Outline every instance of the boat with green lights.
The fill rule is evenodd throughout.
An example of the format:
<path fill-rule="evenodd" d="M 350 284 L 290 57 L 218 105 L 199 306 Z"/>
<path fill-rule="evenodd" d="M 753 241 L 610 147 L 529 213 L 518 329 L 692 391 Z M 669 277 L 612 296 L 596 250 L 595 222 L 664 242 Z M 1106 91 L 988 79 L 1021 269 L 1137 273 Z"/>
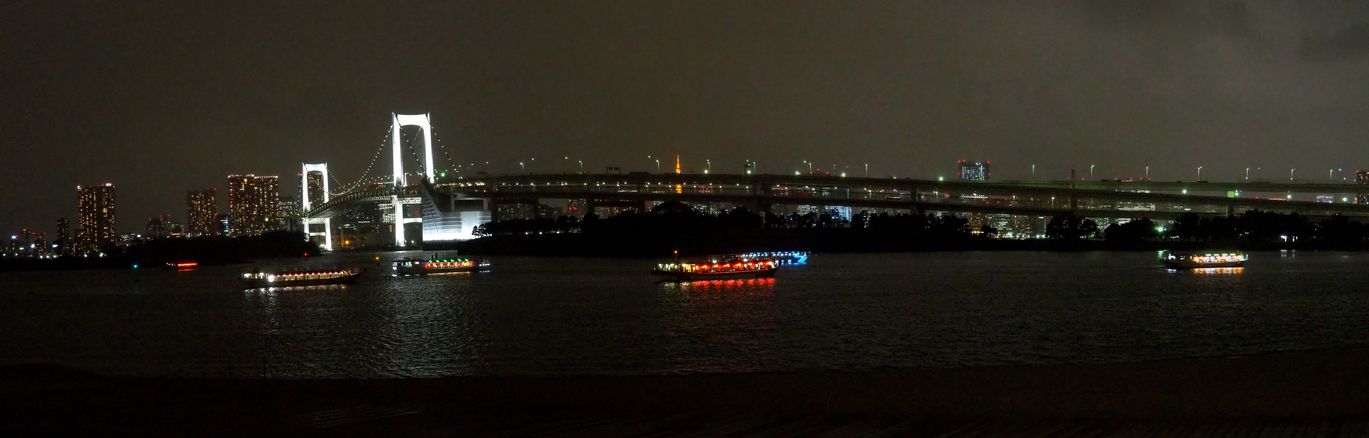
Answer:
<path fill-rule="evenodd" d="M 393 263 L 394 274 L 398 276 L 439 274 L 446 273 L 480 272 L 489 270 L 491 265 L 489 260 L 478 258 L 445 257 L 443 256 L 436 255 L 428 258 L 417 258 L 411 257 L 398 260 Z"/>

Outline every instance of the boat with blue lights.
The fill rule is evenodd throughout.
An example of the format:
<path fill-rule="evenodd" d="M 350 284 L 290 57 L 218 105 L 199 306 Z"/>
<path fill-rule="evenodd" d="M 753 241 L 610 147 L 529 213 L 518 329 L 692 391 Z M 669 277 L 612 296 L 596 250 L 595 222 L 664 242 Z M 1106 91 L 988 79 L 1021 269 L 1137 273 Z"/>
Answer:
<path fill-rule="evenodd" d="M 353 267 L 347 268 L 289 268 L 273 271 L 264 271 L 259 269 L 243 274 L 243 279 L 249 288 L 286 287 L 343 284 L 351 284 L 356 282 L 363 272 L 363 268 Z"/>
<path fill-rule="evenodd" d="M 1240 267 L 1249 259 L 1249 255 L 1241 251 L 1227 250 L 1220 251 L 1201 251 L 1195 252 L 1165 251 L 1161 253 L 1160 258 L 1164 266 L 1169 269 L 1233 268 Z"/>
<path fill-rule="evenodd" d="M 447 273 L 476 272 L 489 270 L 491 265 L 488 260 L 479 258 L 446 257 L 435 254 L 428 258 L 418 258 L 410 257 L 395 261 L 392 266 L 395 275 L 399 276 L 412 275 L 423 275 Z"/>
<path fill-rule="evenodd" d="M 687 261 L 679 260 L 663 263 L 659 263 L 652 273 L 662 278 L 662 281 L 673 282 L 683 282 L 732 279 L 765 278 L 773 277 L 781 263 L 772 258 L 716 258 L 707 260 L 695 261 Z"/>
<path fill-rule="evenodd" d="M 727 257 L 735 259 L 772 259 L 781 265 L 801 265 L 806 263 L 810 256 L 810 253 L 806 251 L 767 251 L 763 252 L 749 252 L 732 255 Z"/>

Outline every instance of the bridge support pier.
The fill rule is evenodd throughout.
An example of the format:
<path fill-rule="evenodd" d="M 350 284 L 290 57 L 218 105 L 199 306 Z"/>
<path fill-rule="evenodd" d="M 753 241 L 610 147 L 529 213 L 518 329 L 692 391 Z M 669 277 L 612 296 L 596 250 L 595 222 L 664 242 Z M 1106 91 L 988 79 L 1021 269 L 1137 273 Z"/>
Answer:
<path fill-rule="evenodd" d="M 326 251 L 333 251 L 331 231 L 331 218 L 313 219 L 305 218 L 302 219 L 304 231 L 307 237 L 312 237 L 320 235 L 324 237 L 323 249 Z M 323 232 L 314 232 L 312 225 L 323 225 Z"/>
<path fill-rule="evenodd" d="M 394 224 L 395 246 L 401 248 L 406 246 L 407 242 L 405 236 L 403 212 L 403 206 L 397 194 L 392 197 L 392 203 L 394 215 Z"/>

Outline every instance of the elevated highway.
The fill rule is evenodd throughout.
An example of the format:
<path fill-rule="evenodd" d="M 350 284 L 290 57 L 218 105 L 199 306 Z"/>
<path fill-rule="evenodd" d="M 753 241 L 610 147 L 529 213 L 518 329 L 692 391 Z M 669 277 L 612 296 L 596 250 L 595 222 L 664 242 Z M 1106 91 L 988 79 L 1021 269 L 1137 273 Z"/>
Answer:
<path fill-rule="evenodd" d="M 1096 181 L 1003 181 L 987 182 L 847 177 L 824 175 L 668 174 L 545 174 L 489 176 L 437 181 L 438 189 L 495 202 L 525 202 L 538 199 L 574 199 L 642 202 L 676 200 L 691 203 L 730 203 L 763 209 L 776 205 L 838 205 L 859 208 L 1049 216 L 1069 212 L 1091 217 L 1171 219 L 1187 212 L 1209 215 L 1238 214 L 1251 208 L 1317 217 L 1336 215 L 1369 217 L 1369 205 L 1355 204 L 1355 193 L 1365 187 L 1357 184 L 1327 183 Z M 336 196 L 310 210 L 305 216 L 313 218 L 331 217 L 357 203 L 387 201 L 395 197 L 412 199 L 420 196 L 417 186 L 399 188 L 369 187 Z M 1332 194 L 1334 200 L 1351 202 L 1313 202 L 1311 194 Z M 1259 197 L 1260 193 L 1283 193 L 1281 197 Z"/>

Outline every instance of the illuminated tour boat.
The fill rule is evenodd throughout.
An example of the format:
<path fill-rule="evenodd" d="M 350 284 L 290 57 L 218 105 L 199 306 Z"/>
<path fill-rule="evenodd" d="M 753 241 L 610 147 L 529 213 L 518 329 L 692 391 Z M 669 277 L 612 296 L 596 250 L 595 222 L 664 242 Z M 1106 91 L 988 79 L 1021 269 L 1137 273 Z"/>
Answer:
<path fill-rule="evenodd" d="M 490 262 L 485 259 L 459 258 L 452 257 L 448 258 L 442 258 L 435 256 L 427 259 L 413 258 L 406 258 L 393 262 L 394 275 L 423 275 L 445 273 L 474 272 L 490 270 Z"/>
<path fill-rule="evenodd" d="M 257 270 L 243 274 L 243 278 L 249 288 L 281 287 L 341 284 L 350 284 L 355 283 L 362 273 L 362 268 L 347 268 L 297 269 L 286 269 L 275 272 L 269 272 Z"/>
<path fill-rule="evenodd" d="M 1231 268 L 1242 267 L 1249 257 L 1246 253 L 1238 251 L 1177 252 L 1173 251 L 1164 251 L 1161 255 L 1161 260 L 1165 267 L 1171 269 Z"/>
<path fill-rule="evenodd" d="M 197 269 L 198 263 L 194 261 L 179 261 L 175 262 L 169 262 L 165 263 L 165 268 L 169 270 L 182 271 L 191 271 Z"/>
<path fill-rule="evenodd" d="M 714 259 L 707 261 L 675 261 L 658 264 L 652 273 L 661 277 L 663 281 L 685 282 L 692 281 L 758 278 L 766 278 L 773 277 L 781 263 L 772 258 L 735 258 L 733 259 Z"/>
<path fill-rule="evenodd" d="M 738 254 L 730 257 L 744 259 L 772 259 L 781 265 L 798 265 L 805 264 L 811 254 L 806 251 L 774 251 L 772 252 L 751 252 Z"/>

